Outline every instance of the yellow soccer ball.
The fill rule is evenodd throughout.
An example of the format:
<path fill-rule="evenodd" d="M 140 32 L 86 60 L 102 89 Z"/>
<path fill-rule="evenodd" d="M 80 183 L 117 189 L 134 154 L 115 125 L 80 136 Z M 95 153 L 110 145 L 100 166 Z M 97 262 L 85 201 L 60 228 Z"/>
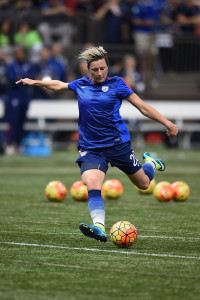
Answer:
<path fill-rule="evenodd" d="M 58 181 L 52 181 L 48 183 L 45 189 L 45 194 L 48 200 L 58 202 L 62 201 L 66 196 L 67 194 L 67 189 L 65 185 L 62 182 Z"/>
<path fill-rule="evenodd" d="M 134 225 L 132 224 L 128 221 L 117 221 L 111 228 L 110 233 L 110 237 L 113 243 L 119 247 L 123 247 L 125 248 L 129 247 L 134 244 L 137 238 L 137 231 Z"/>
<path fill-rule="evenodd" d="M 174 195 L 173 199 L 176 201 L 186 201 L 190 195 L 191 191 L 189 185 L 186 183 L 182 181 L 177 181 L 172 184 L 172 188 L 174 189 Z"/>
<path fill-rule="evenodd" d="M 77 181 L 73 183 L 70 189 L 70 193 L 73 199 L 77 201 L 84 201 L 88 200 L 88 195 L 87 186 L 80 180 L 81 181 Z"/>
<path fill-rule="evenodd" d="M 115 179 L 109 179 L 105 181 L 102 188 L 102 197 L 105 197 L 109 199 L 115 199 L 119 198 L 122 194 L 124 189 L 122 184 L 119 180 Z"/>
<path fill-rule="evenodd" d="M 155 185 L 154 192 L 153 192 L 156 199 L 162 202 L 166 202 L 171 200 L 172 199 L 174 195 L 174 191 L 170 182 L 166 181 L 162 181 Z"/>

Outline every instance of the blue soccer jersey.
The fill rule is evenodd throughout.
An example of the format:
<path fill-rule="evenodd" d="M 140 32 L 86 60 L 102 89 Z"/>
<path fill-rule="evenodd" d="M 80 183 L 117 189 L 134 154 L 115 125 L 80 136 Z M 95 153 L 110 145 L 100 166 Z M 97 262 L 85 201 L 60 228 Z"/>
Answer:
<path fill-rule="evenodd" d="M 91 78 L 84 76 L 84 77 L 69 83 L 68 87 L 76 93 L 78 101 L 79 111 L 79 140 L 78 149 L 89 149 L 113 146 L 130 140 L 130 135 L 127 127 L 120 115 L 119 110 L 123 100 L 133 93 L 133 92 L 126 84 L 122 78 L 116 76 L 111 78 L 107 77 L 103 83 L 98 84 L 94 84 Z"/>

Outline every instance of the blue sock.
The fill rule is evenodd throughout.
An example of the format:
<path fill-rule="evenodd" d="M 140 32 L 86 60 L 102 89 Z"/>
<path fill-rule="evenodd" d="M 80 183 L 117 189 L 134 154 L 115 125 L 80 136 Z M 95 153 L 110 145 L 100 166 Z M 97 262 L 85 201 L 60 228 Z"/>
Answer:
<path fill-rule="evenodd" d="M 88 193 L 88 206 L 89 210 L 93 223 L 94 224 L 99 223 L 105 226 L 105 209 L 103 200 L 101 196 L 101 190 L 90 190 Z"/>
<path fill-rule="evenodd" d="M 155 174 L 155 170 L 151 163 L 147 162 L 145 162 L 142 166 L 144 173 L 148 176 L 150 181 L 153 179 Z"/>

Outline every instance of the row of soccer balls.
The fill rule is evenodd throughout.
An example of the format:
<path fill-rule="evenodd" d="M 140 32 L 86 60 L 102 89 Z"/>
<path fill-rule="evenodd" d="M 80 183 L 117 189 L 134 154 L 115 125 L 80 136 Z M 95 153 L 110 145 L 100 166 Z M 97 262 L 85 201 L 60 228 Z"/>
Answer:
<path fill-rule="evenodd" d="M 182 181 L 177 181 L 171 184 L 170 182 L 166 181 L 162 181 L 156 184 L 156 183 L 155 179 L 153 179 L 150 184 L 147 190 L 143 190 L 137 189 L 140 193 L 145 194 L 154 194 L 157 200 L 164 202 L 172 200 L 172 199 L 176 201 L 186 201 L 190 195 L 191 191 L 189 186 L 186 182 Z"/>
<path fill-rule="evenodd" d="M 66 187 L 62 182 L 58 181 L 52 181 L 47 184 L 47 185 L 45 189 L 45 194 L 47 198 L 51 201 L 56 201 L 58 202 L 63 200 L 66 196 L 68 192 Z M 110 179 L 104 182 L 102 189 L 102 197 L 104 198 L 115 199 L 121 196 L 123 192 L 124 189 L 122 183 L 118 180 L 114 179 Z M 83 183 L 81 180 L 79 181 L 74 182 L 70 188 L 70 193 L 73 199 L 77 201 L 83 201 L 88 200 L 88 193 L 87 188 Z"/>
<path fill-rule="evenodd" d="M 173 199 L 176 201 L 183 201 L 187 200 L 190 194 L 190 188 L 187 183 L 181 181 L 177 181 L 171 184 L 170 182 L 166 181 L 162 181 L 157 184 L 154 178 L 150 184 L 147 190 L 143 190 L 136 188 L 139 193 L 144 194 L 154 194 L 157 200 L 164 202 Z M 58 181 L 52 181 L 47 184 L 45 190 L 45 194 L 47 198 L 51 201 L 62 201 L 66 196 L 68 192 L 66 186 L 62 182 Z M 119 198 L 122 194 L 124 190 L 122 183 L 116 179 L 109 179 L 104 182 L 102 189 L 102 198 L 115 199 Z M 87 188 L 82 181 L 75 181 L 70 188 L 70 193 L 74 200 L 80 201 L 84 201 L 88 199 L 88 193 Z"/>

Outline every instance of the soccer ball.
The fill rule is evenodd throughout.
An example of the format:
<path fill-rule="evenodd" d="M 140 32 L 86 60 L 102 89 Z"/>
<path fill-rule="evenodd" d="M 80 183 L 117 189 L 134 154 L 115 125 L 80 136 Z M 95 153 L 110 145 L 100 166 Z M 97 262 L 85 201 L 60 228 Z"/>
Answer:
<path fill-rule="evenodd" d="M 48 183 L 45 189 L 45 194 L 48 199 L 48 200 L 58 202 L 62 201 L 66 196 L 67 194 L 67 189 L 65 185 L 62 182 L 58 181 L 52 181 Z"/>
<path fill-rule="evenodd" d="M 120 247 L 128 248 L 129 247 L 136 241 L 137 237 L 137 231 L 134 225 L 132 224 L 128 221 L 118 221 L 111 227 L 110 234 L 111 239 L 113 243 Z"/>
<path fill-rule="evenodd" d="M 158 200 L 162 202 L 170 201 L 174 196 L 174 189 L 172 187 L 171 183 L 167 181 L 161 181 L 156 185 L 153 194 L 154 192 L 154 195 L 157 199 Z"/>
<path fill-rule="evenodd" d="M 77 181 L 73 183 L 70 189 L 70 193 L 74 200 L 79 201 L 84 201 L 88 200 L 88 195 L 87 186 L 80 180 L 81 181 Z"/>
<path fill-rule="evenodd" d="M 137 187 L 136 188 L 137 191 L 142 194 L 152 194 L 156 185 L 156 183 L 155 179 L 151 179 L 153 180 L 151 181 L 149 186 L 146 190 L 140 189 Z"/>
<path fill-rule="evenodd" d="M 122 194 L 124 189 L 122 184 L 119 180 L 115 179 L 109 179 L 105 181 L 102 187 L 102 196 L 107 198 L 110 199 L 115 199 L 119 198 Z"/>
<path fill-rule="evenodd" d="M 187 183 L 186 183 L 182 181 L 177 181 L 172 184 L 172 188 L 174 189 L 174 197 L 173 197 L 175 201 L 183 201 L 187 200 L 189 196 L 191 191 L 190 192 L 190 188 Z"/>

